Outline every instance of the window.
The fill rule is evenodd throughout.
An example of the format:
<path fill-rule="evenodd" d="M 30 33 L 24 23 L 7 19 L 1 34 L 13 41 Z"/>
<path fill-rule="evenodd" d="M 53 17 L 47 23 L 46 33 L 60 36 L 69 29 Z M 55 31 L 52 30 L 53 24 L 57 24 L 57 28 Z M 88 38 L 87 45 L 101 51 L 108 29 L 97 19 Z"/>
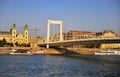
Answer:
<path fill-rule="evenodd" d="M 15 30 L 14 33 L 15 35 Z"/>

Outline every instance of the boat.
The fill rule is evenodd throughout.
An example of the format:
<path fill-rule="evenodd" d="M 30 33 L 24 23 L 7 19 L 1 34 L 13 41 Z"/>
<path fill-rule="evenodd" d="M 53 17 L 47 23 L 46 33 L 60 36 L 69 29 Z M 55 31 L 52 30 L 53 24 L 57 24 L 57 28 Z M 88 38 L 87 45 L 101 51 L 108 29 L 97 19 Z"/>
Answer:
<path fill-rule="evenodd" d="M 16 53 L 12 52 L 9 54 L 14 55 L 33 55 L 33 53 L 28 53 L 30 52 L 26 53 Z"/>
<path fill-rule="evenodd" d="M 120 55 L 120 51 L 110 50 L 101 50 L 97 52 L 95 52 L 95 55 Z"/>
<path fill-rule="evenodd" d="M 18 49 L 14 51 L 11 51 L 10 54 L 12 55 L 33 55 L 33 53 L 28 50 Z"/>

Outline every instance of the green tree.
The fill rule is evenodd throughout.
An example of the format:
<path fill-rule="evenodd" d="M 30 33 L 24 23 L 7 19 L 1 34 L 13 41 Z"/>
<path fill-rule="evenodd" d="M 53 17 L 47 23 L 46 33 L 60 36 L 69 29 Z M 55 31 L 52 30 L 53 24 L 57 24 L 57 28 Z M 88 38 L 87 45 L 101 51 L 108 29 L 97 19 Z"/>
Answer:
<path fill-rule="evenodd" d="M 3 38 L 3 45 L 6 45 L 7 43 L 5 38 Z"/>
<path fill-rule="evenodd" d="M 0 47 L 4 47 L 2 46 L 7 45 L 6 39 L 4 38 L 3 37 L 3 41 L 0 42 Z"/>

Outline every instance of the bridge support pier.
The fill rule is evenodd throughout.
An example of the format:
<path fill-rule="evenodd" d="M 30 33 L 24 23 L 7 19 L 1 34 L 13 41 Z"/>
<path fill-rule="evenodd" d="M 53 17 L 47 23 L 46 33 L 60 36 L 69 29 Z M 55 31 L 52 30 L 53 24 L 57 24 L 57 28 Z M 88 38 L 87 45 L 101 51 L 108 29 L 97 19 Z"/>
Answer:
<path fill-rule="evenodd" d="M 49 48 L 49 45 L 47 43 L 46 48 Z"/>

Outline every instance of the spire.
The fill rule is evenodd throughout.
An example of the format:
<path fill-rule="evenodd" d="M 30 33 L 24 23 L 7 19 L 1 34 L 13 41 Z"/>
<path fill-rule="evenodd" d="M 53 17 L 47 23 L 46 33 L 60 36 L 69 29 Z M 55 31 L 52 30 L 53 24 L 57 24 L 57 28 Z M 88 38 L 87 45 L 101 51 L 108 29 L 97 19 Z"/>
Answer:
<path fill-rule="evenodd" d="M 28 30 L 28 25 L 26 24 L 24 28 L 24 30 Z"/>
<path fill-rule="evenodd" d="M 14 22 L 12 29 L 16 29 L 16 24 Z"/>

